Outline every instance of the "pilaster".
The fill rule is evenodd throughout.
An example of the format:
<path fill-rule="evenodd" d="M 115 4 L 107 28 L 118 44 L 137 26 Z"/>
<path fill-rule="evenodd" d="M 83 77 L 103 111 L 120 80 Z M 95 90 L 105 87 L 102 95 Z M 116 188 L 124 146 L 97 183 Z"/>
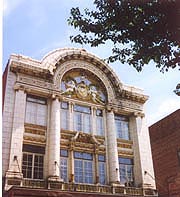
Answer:
<path fill-rule="evenodd" d="M 130 131 L 132 136 L 134 151 L 134 169 L 135 185 L 137 186 L 141 186 L 144 188 L 155 188 L 155 182 L 153 178 L 151 177 L 154 177 L 154 172 L 153 167 L 151 150 L 149 137 L 148 128 L 145 124 L 145 119 L 144 114 L 139 113 L 141 114 L 135 114 L 131 117 L 130 118 Z M 148 172 L 152 176 L 149 176 L 144 172 Z"/>
<path fill-rule="evenodd" d="M 22 161 L 22 146 L 23 142 L 24 124 L 25 114 L 26 98 L 26 94 L 23 89 L 16 89 L 15 98 L 14 113 L 12 130 L 11 141 L 10 155 L 9 162 L 9 168 L 7 172 L 6 173 L 6 184 L 5 188 L 6 190 L 9 184 L 10 186 L 9 182 L 16 180 L 17 185 L 21 185 L 21 181 L 23 177 L 22 172 L 22 165 L 21 167 Z"/>

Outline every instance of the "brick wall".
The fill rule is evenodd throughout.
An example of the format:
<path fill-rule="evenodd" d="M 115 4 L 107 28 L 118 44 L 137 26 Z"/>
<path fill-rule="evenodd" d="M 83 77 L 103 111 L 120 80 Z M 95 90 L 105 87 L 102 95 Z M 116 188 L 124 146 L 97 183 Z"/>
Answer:
<path fill-rule="evenodd" d="M 169 180 L 171 180 L 171 185 L 174 179 L 174 184 L 176 185 L 175 179 L 177 179 L 177 175 L 180 170 L 180 164 L 178 158 L 178 150 L 180 150 L 180 109 L 179 109 L 168 116 L 149 127 L 150 138 L 152 150 L 152 154 L 155 174 L 157 188 L 160 196 L 169 196 L 170 193 L 172 193 L 173 188 L 169 186 Z M 177 185 L 176 190 L 178 186 L 179 190 L 180 188 L 180 184 L 179 186 Z"/>

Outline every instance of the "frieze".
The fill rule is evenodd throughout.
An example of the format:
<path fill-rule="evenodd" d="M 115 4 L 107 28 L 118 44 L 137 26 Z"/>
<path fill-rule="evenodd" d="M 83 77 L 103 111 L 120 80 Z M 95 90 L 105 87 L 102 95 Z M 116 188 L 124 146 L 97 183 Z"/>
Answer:
<path fill-rule="evenodd" d="M 119 150 L 118 151 L 118 155 L 121 156 L 126 156 L 127 157 L 132 158 L 134 154 L 133 155 L 133 151 L 129 152 L 131 151 Z"/>
<path fill-rule="evenodd" d="M 128 140 L 119 138 L 117 139 L 117 143 L 124 143 L 132 145 L 133 143 L 133 141 L 132 140 Z"/>
<path fill-rule="evenodd" d="M 31 124 L 27 124 L 27 123 L 24 125 L 25 129 L 25 133 L 31 133 L 32 134 L 45 136 L 46 132 L 46 129 L 48 129 L 44 126 L 37 125 Z"/>
<path fill-rule="evenodd" d="M 118 143 L 117 146 L 121 148 L 132 149 L 132 144 L 130 144 Z"/>
<path fill-rule="evenodd" d="M 41 144 L 45 144 L 46 142 L 46 141 L 45 137 L 30 136 L 29 136 L 25 135 L 24 135 L 23 139 L 25 140 L 23 141 L 27 143 L 30 142 L 33 144 L 37 143 Z"/>
<path fill-rule="evenodd" d="M 41 80 L 36 78 L 28 77 L 21 75 L 19 75 L 17 81 L 18 82 L 25 84 L 31 85 L 34 86 L 43 88 L 48 89 L 55 89 L 55 86 L 51 83 L 44 81 L 46 80 Z"/>
<path fill-rule="evenodd" d="M 96 138 L 94 135 L 89 134 L 81 132 L 77 132 L 75 136 L 71 139 L 71 142 L 77 143 L 79 142 L 81 143 L 94 144 L 99 146 L 101 144 Z"/>

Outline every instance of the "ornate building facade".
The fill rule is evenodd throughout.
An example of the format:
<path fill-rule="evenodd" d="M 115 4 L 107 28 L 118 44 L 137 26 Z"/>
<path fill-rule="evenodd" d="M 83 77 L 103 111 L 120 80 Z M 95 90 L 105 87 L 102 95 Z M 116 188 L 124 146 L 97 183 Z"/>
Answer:
<path fill-rule="evenodd" d="M 3 88 L 4 92 L 3 101 L 3 130 L 2 147 L 4 195 L 11 196 L 43 196 L 49 196 L 54 194 L 56 196 L 86 196 L 87 192 L 90 196 L 114 195 L 115 196 L 157 196 L 155 188 L 155 183 L 149 174 L 154 176 L 148 130 L 145 124 L 144 104 L 148 98 L 141 90 L 133 87 L 124 85 L 109 66 L 97 57 L 89 53 L 83 49 L 66 48 L 55 50 L 46 55 L 40 62 L 24 56 L 18 55 L 11 55 L 3 77 Z"/>

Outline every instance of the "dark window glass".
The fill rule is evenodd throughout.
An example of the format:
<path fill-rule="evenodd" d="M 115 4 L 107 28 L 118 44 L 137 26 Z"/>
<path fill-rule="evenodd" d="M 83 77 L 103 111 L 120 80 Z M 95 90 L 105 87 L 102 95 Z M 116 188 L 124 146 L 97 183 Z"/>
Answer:
<path fill-rule="evenodd" d="M 74 105 L 74 111 L 86 113 L 90 114 L 91 112 L 91 111 L 90 107 L 82 106 L 78 105 Z"/>
<path fill-rule="evenodd" d="M 88 153 L 76 152 L 74 152 L 74 157 L 76 158 L 88 160 L 92 160 L 93 158 L 92 154 Z"/>
<path fill-rule="evenodd" d="M 69 107 L 68 103 L 66 102 L 61 102 L 61 108 L 64 109 L 68 109 Z"/>
<path fill-rule="evenodd" d="M 105 156 L 103 155 L 98 155 L 98 161 L 105 161 Z"/>
<path fill-rule="evenodd" d="M 133 159 L 127 158 L 125 158 L 119 157 L 119 163 L 124 164 L 129 164 L 129 165 L 133 164 Z"/>
<path fill-rule="evenodd" d="M 96 112 L 96 116 L 101 116 L 102 118 L 103 115 L 103 111 L 99 109 L 97 109 Z"/>
<path fill-rule="evenodd" d="M 63 149 L 61 149 L 60 152 L 60 156 L 67 157 L 68 157 L 68 151 Z"/>

